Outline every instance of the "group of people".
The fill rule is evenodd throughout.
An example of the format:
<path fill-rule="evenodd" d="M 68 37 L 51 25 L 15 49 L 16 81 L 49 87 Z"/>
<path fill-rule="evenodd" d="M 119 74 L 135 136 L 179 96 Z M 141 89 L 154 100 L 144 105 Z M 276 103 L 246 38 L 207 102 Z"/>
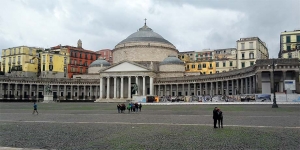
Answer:
<path fill-rule="evenodd" d="M 130 102 L 127 107 L 128 113 L 132 112 L 136 112 L 140 111 L 141 113 L 142 106 L 141 102 L 140 104 L 136 103 Z M 126 109 L 126 105 L 123 103 L 124 104 L 119 104 L 117 105 L 118 113 L 124 113 L 125 109 Z"/>
<path fill-rule="evenodd" d="M 214 128 L 218 128 L 223 128 L 223 112 L 217 107 L 215 107 L 213 111 L 213 116 L 214 124 Z M 217 121 L 218 123 L 218 127 L 217 126 Z"/>

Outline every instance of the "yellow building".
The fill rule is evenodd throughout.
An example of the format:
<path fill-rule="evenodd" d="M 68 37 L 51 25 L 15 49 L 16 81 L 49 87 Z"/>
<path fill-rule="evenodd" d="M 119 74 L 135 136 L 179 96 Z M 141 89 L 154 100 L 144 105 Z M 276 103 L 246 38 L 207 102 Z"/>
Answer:
<path fill-rule="evenodd" d="M 213 61 L 210 61 L 206 62 L 190 62 L 185 64 L 186 66 L 185 65 L 186 72 L 200 72 L 202 74 L 212 74 L 216 73 L 216 63 Z"/>
<path fill-rule="evenodd" d="M 54 49 L 56 50 L 47 49 L 42 53 L 41 54 L 41 63 L 40 67 L 41 75 L 40 77 L 45 78 L 67 78 L 67 66 L 69 62 L 69 54 L 67 48 L 63 48 L 59 49 Z"/>
<path fill-rule="evenodd" d="M 41 49 L 41 48 L 22 46 L 18 46 L 20 47 L 15 47 L 2 50 L 2 64 L 1 71 L 2 71 L 8 76 L 28 77 L 34 77 L 38 76 L 38 62 L 36 58 L 38 55 L 37 51 Z"/>
<path fill-rule="evenodd" d="M 278 56 L 280 58 L 296 58 L 300 59 L 299 50 L 300 52 L 300 30 L 296 30 L 292 31 L 286 31 L 281 33 L 280 36 L 280 50 Z"/>
<path fill-rule="evenodd" d="M 185 52 L 179 52 L 178 57 L 179 59 L 185 63 L 189 62 L 193 62 L 194 60 L 194 51 L 187 51 Z"/>

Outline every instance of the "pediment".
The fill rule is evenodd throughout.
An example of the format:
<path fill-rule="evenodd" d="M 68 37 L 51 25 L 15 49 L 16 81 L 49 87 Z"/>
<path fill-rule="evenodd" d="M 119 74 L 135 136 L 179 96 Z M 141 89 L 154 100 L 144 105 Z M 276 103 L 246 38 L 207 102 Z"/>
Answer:
<path fill-rule="evenodd" d="M 138 71 L 150 71 L 149 69 L 143 66 L 132 62 L 125 61 L 120 63 L 119 63 L 107 68 L 103 70 L 100 71 L 102 72 L 123 72 Z"/>

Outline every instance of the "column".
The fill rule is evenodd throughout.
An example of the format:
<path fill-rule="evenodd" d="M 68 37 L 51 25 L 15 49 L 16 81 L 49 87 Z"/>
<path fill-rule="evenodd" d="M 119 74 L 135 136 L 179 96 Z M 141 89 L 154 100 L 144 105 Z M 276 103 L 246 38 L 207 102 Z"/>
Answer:
<path fill-rule="evenodd" d="M 253 82 L 252 80 L 253 88 L 253 93 L 255 94 L 256 93 L 255 88 L 256 90 L 256 78 L 257 77 L 253 76 L 252 77 Z"/>
<path fill-rule="evenodd" d="M 248 77 L 246 77 L 245 80 L 245 94 L 249 94 L 248 91 L 249 91 L 248 88 L 249 88 L 248 85 Z"/>
<path fill-rule="evenodd" d="M 99 99 L 102 99 L 103 97 L 103 77 L 100 77 L 100 95 Z"/>
<path fill-rule="evenodd" d="M 172 84 L 170 84 L 170 95 L 173 96 L 172 91 L 173 91 L 172 86 Z"/>
<path fill-rule="evenodd" d="M 217 80 L 216 85 L 216 93 L 215 91 L 216 95 L 219 95 L 219 89 L 218 84 L 219 82 Z"/>
<path fill-rule="evenodd" d="M 262 72 L 257 72 L 256 76 L 255 89 L 256 89 L 255 92 L 258 93 L 262 93 Z"/>
<path fill-rule="evenodd" d="M 1 95 L 5 92 L 2 92 L 2 86 L 5 84 L 0 83 L 0 98 L 4 97 Z"/>
<path fill-rule="evenodd" d="M 17 83 L 15 83 L 14 90 L 14 92 L 13 92 L 16 100 L 17 92 Z"/>
<path fill-rule="evenodd" d="M 167 96 L 167 85 L 165 83 L 164 90 L 164 94 L 162 95 Z"/>
<path fill-rule="evenodd" d="M 70 87 L 71 91 L 70 96 L 71 101 L 73 98 L 73 94 L 74 96 L 73 91 L 73 85 L 70 85 Z"/>
<path fill-rule="evenodd" d="M 90 93 L 90 100 L 92 100 L 92 98 L 94 95 L 93 89 L 91 84 L 90 86 L 90 91 L 89 89 Z"/>
<path fill-rule="evenodd" d="M 244 94 L 244 83 L 243 85 L 244 81 L 243 82 L 244 78 L 241 78 L 241 85 L 240 90 L 241 92 L 239 93 Z"/>
<path fill-rule="evenodd" d="M 7 92 L 8 98 L 10 98 L 10 83 L 8 83 L 8 87 Z"/>
<path fill-rule="evenodd" d="M 213 93 L 213 82 L 210 82 L 210 94 L 212 97 Z"/>
<path fill-rule="evenodd" d="M 131 76 L 128 76 L 128 98 L 131 98 Z"/>
<path fill-rule="evenodd" d="M 157 96 L 160 96 L 161 94 L 161 89 L 159 84 L 158 87 L 158 92 Z"/>
<path fill-rule="evenodd" d="M 117 88 L 116 89 L 117 85 L 116 81 L 117 77 L 113 77 L 114 79 L 114 86 L 113 84 L 114 88 L 114 99 L 116 99 L 117 95 L 117 90 L 116 92 Z"/>
<path fill-rule="evenodd" d="M 43 94 L 44 96 L 46 95 L 46 85 L 43 85 Z M 22 87 L 23 85 L 21 85 L 21 89 L 22 89 Z M 23 95 L 22 92 L 21 92 L 21 95 Z M 21 91 L 23 91 L 21 90 Z"/>
<path fill-rule="evenodd" d="M 22 98 L 25 98 L 24 90 L 25 86 L 25 84 L 22 84 L 22 96 L 23 94 Z"/>
<path fill-rule="evenodd" d="M 143 76 L 143 96 L 147 95 L 146 94 L 146 89 L 145 76 Z"/>
<path fill-rule="evenodd" d="M 29 97 L 31 100 L 32 96 L 31 98 L 32 94 L 32 84 L 30 84 L 29 87 Z"/>
<path fill-rule="evenodd" d="M 37 84 L 36 87 L 36 97 L 38 100 L 39 96 L 38 98 L 39 92 L 39 84 Z"/>
<path fill-rule="evenodd" d="M 124 77 L 123 76 L 119 77 L 121 78 L 121 92 L 120 90 L 121 93 L 120 98 L 123 99 L 124 97 L 123 93 L 124 93 L 123 89 L 124 91 Z"/>
<path fill-rule="evenodd" d="M 208 91 L 208 84 L 209 83 L 205 82 L 205 95 L 209 95 L 210 93 Z"/>
<path fill-rule="evenodd" d="M 286 71 L 282 71 L 283 80 L 282 81 L 283 85 L 282 83 L 283 87 L 284 92 L 286 90 L 284 86 L 285 86 L 284 80 L 286 79 Z"/>
<path fill-rule="evenodd" d="M 198 84 L 194 83 L 194 96 L 198 95 L 197 92 L 197 85 Z"/>
<path fill-rule="evenodd" d="M 235 88 L 234 81 L 235 80 L 231 80 L 232 82 L 232 95 L 236 95 L 236 93 L 234 89 L 235 89 L 234 86 Z"/>
<path fill-rule="evenodd" d="M 239 83 L 239 79 L 236 79 L 236 86 L 237 84 L 236 91 L 237 89 L 236 95 L 239 95 L 240 94 Z"/>
<path fill-rule="evenodd" d="M 139 87 L 138 80 L 138 76 L 136 76 L 136 80 L 135 81 L 138 88 L 135 92 L 135 95 L 138 95 Z"/>
<path fill-rule="evenodd" d="M 182 85 L 182 96 L 185 96 L 184 86 L 184 82 Z"/>
<path fill-rule="evenodd" d="M 226 96 L 230 95 L 229 94 L 229 80 L 227 80 L 226 85 Z"/>
<path fill-rule="evenodd" d="M 67 96 L 66 88 L 66 85 L 64 85 L 64 91 L 63 96 L 65 100 Z"/>
<path fill-rule="evenodd" d="M 96 84 L 95 88 L 95 92 L 96 91 L 94 95 L 95 95 L 95 99 L 98 99 L 98 86 Z"/>
<path fill-rule="evenodd" d="M 200 95 L 202 95 L 202 83 L 199 83 L 200 91 Z"/>
<path fill-rule="evenodd" d="M 187 92 L 188 95 L 186 96 L 190 96 L 191 94 L 190 83 L 188 83 L 188 94 Z"/>
<path fill-rule="evenodd" d="M 224 95 L 224 81 L 221 81 L 221 95 Z"/>
<path fill-rule="evenodd" d="M 60 85 L 57 85 L 57 98 L 59 101 L 60 97 Z"/>
<path fill-rule="evenodd" d="M 110 77 L 107 77 L 107 92 L 106 99 L 109 99 L 110 97 L 109 93 L 110 95 Z"/>
<path fill-rule="evenodd" d="M 77 85 L 77 100 L 79 100 L 80 92 L 79 94 L 80 90 L 80 85 Z"/>
<path fill-rule="evenodd" d="M 153 77 L 150 77 L 150 94 L 151 96 L 154 95 L 153 90 Z"/>
<path fill-rule="evenodd" d="M 178 91 L 179 93 L 178 88 L 178 84 L 176 84 L 176 92 L 175 96 L 178 96 Z"/>
<path fill-rule="evenodd" d="M 252 94 L 252 78 L 254 77 L 250 76 L 248 82 L 249 80 L 249 94 Z"/>

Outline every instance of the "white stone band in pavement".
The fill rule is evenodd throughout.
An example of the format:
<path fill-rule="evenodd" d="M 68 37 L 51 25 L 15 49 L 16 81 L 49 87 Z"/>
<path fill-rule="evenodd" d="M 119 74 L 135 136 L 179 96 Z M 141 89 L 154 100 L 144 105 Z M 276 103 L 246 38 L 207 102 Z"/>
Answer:
<path fill-rule="evenodd" d="M 25 148 L 20 148 L 6 147 L 0 147 L 0 150 L 48 150 L 46 149 L 39 149 Z M 54 150 L 53 148 L 52 150 Z"/>
<path fill-rule="evenodd" d="M 160 102 L 161 103 L 142 103 L 142 105 L 213 105 L 217 104 L 222 105 L 242 105 L 240 104 L 244 105 L 251 104 L 249 105 L 257 104 L 261 105 L 262 104 L 271 105 L 274 103 L 272 102 L 168 102 L 164 103 Z M 277 104 L 300 104 L 300 102 L 277 102 Z"/>

